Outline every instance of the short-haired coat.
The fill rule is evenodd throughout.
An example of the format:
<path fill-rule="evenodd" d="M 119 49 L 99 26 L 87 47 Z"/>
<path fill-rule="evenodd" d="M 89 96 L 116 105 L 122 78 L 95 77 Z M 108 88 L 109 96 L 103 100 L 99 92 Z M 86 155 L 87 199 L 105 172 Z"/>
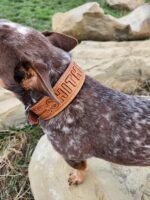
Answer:
<path fill-rule="evenodd" d="M 85 175 L 86 163 L 86 159 L 93 156 L 104 159 L 108 161 L 124 165 L 146 166 L 150 165 L 150 100 L 143 97 L 138 97 L 132 96 L 113 90 L 102 85 L 91 77 L 87 76 L 82 88 L 76 97 L 69 106 L 67 106 L 64 110 L 51 120 L 40 120 L 40 124 L 48 138 L 54 147 L 64 158 L 69 165 L 76 169 L 69 177 L 69 184 L 78 184 L 82 182 Z M 49 95 L 54 98 L 52 90 L 48 93 L 45 87 L 52 88 L 59 79 L 71 61 L 69 52 L 77 45 L 77 41 L 73 38 L 62 34 L 51 32 L 47 32 L 41 33 L 30 28 L 10 22 L 1 20 L 0 23 L 0 76 L 1 82 L 5 88 L 15 93 L 20 100 L 24 103 L 26 110 L 45 95 Z M 44 86 L 38 75 L 40 72 L 42 79 L 47 81 Z M 24 77 L 27 77 L 28 84 L 23 84 Z"/>

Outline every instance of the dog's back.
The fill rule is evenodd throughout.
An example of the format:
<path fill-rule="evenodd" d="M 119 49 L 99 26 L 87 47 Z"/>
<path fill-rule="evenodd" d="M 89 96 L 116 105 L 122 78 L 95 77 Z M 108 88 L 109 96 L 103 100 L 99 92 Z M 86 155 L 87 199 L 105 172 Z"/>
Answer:
<path fill-rule="evenodd" d="M 70 157 L 70 159 L 86 159 L 89 157 L 94 156 L 108 160 L 117 163 L 127 165 L 150 165 L 150 100 L 143 97 L 138 97 L 127 95 L 117 91 L 115 91 L 104 86 L 87 76 L 85 84 L 75 100 L 60 114 L 49 122 L 42 122 L 45 128 L 45 130 L 56 149 L 66 157 Z"/>

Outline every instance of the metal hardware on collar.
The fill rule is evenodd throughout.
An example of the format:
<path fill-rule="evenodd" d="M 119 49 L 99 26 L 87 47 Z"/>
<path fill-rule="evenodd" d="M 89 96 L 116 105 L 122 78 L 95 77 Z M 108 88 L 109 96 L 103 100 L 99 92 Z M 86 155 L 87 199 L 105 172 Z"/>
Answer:
<path fill-rule="evenodd" d="M 33 114 L 43 120 L 48 120 L 54 117 L 67 107 L 76 96 L 80 90 L 85 80 L 85 75 L 83 71 L 75 62 L 71 62 L 70 64 L 64 73 L 60 78 L 53 88 L 54 92 L 60 103 L 58 103 L 51 98 L 46 96 L 44 97 L 30 108 L 28 118 L 31 124 L 36 125 L 34 124 L 38 124 L 38 120 L 33 120 L 31 119 L 35 117 L 32 117 Z"/>

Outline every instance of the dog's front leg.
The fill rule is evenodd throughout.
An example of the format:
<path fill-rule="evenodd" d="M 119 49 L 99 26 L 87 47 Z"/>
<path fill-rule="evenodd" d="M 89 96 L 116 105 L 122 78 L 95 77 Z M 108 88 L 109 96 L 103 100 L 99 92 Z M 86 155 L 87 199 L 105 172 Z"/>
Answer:
<path fill-rule="evenodd" d="M 69 180 L 68 178 L 69 185 L 76 185 L 81 184 L 84 180 L 86 175 L 87 163 L 86 161 L 77 161 L 69 160 L 65 159 L 68 164 L 75 169 L 74 170 L 73 172 L 69 174 Z"/>

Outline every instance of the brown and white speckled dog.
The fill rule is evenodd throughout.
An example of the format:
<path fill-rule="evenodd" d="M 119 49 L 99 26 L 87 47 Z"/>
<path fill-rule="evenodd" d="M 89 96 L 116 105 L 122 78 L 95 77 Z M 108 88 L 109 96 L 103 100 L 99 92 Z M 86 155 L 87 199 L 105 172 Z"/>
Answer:
<path fill-rule="evenodd" d="M 104 159 L 108 161 L 124 165 L 146 166 L 150 165 L 150 101 L 140 97 L 130 96 L 108 88 L 102 85 L 88 76 L 86 76 L 85 82 L 82 88 L 70 105 L 65 108 L 62 112 L 52 119 L 47 121 L 40 120 L 40 124 L 54 147 L 64 158 L 69 165 L 77 170 L 69 176 L 69 184 L 78 184 L 82 182 L 86 171 L 86 159 L 93 156 Z M 15 93 L 24 104 L 27 109 L 45 95 L 51 95 L 44 88 L 35 73 L 28 72 L 29 66 L 37 71 L 41 74 L 43 79 L 49 78 L 49 86 L 53 87 L 65 70 L 71 61 L 70 56 L 68 52 L 77 44 L 76 40 L 67 36 L 55 33 L 50 33 L 46 32 L 42 34 L 34 30 L 11 22 L 2 21 L 0 23 L 0 78 L 7 89 Z M 30 88 L 24 88 L 21 82 L 27 73 L 30 84 Z"/>

